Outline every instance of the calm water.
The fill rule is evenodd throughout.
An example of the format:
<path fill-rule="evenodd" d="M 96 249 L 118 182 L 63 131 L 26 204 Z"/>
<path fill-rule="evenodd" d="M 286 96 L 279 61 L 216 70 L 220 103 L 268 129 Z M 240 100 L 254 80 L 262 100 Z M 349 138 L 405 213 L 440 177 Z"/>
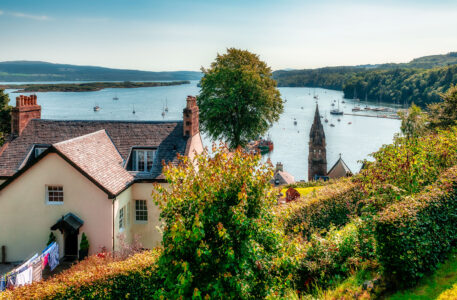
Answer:
<path fill-rule="evenodd" d="M 328 118 L 329 123 L 323 122 L 327 144 L 327 160 L 329 169 L 337 161 L 340 152 L 344 160 L 353 172 L 358 172 L 361 165 L 358 161 L 365 158 L 384 144 L 391 143 L 395 133 L 399 131 L 400 121 L 392 119 L 361 117 L 345 115 L 341 116 L 333 116 L 328 113 L 332 108 L 331 103 L 342 99 L 343 92 L 321 89 L 296 88 L 280 88 L 282 98 L 287 100 L 283 114 L 278 122 L 270 129 L 269 134 L 274 143 L 274 151 L 263 158 L 269 158 L 275 164 L 279 161 L 283 163 L 285 170 L 294 175 L 296 180 L 307 179 L 308 136 L 314 115 L 316 102 L 313 98 L 314 93 L 320 97 L 318 101 L 321 114 Z M 190 84 L 178 86 L 126 89 L 106 89 L 94 92 L 65 92 L 37 93 L 39 103 L 42 107 L 42 118 L 51 119 L 77 119 L 81 120 L 94 119 L 133 120 L 182 120 L 182 113 L 187 95 L 197 95 L 199 91 L 196 80 Z M 340 103 L 340 108 L 349 114 L 354 104 L 352 100 L 345 99 L 346 104 Z M 15 106 L 15 97 L 19 95 L 11 90 L 6 90 L 10 94 L 11 104 Z M 168 103 L 169 112 L 162 118 L 162 108 Z M 211 140 L 204 136 L 204 146 L 211 146 Z M 92 111 L 95 105 L 101 106 L 101 110 L 97 112 Z M 365 114 L 377 115 L 373 112 L 359 112 Z M 120 98 L 116 101 L 111 99 L 116 95 Z M 294 126 L 294 117 L 298 122 Z M 329 127 L 332 122 L 336 127 Z M 371 108 L 377 106 L 370 103 Z M 136 113 L 131 113 L 134 108 Z"/>

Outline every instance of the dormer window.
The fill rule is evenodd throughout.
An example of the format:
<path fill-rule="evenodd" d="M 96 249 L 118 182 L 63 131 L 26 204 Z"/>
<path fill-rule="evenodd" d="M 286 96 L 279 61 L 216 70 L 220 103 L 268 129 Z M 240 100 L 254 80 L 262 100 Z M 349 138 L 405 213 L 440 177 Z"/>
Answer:
<path fill-rule="evenodd" d="M 133 149 L 132 154 L 132 169 L 133 171 L 144 172 L 151 172 L 152 170 L 155 154 L 156 151 L 152 149 Z"/>
<path fill-rule="evenodd" d="M 34 149 L 34 155 L 36 159 L 40 154 L 41 154 L 47 149 L 46 147 L 42 147 L 36 146 Z"/>

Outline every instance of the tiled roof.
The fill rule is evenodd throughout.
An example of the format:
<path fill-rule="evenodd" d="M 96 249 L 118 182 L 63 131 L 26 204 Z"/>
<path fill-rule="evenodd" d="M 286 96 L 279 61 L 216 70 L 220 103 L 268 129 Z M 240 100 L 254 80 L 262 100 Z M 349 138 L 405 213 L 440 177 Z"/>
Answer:
<path fill-rule="evenodd" d="M 149 178 L 161 178 L 161 161 L 177 163 L 177 153 L 184 155 L 188 138 L 183 136 L 183 121 L 87 121 L 55 120 L 33 119 L 28 124 L 20 136 L 6 143 L 0 153 L 0 176 L 11 176 L 18 171 L 22 163 L 35 144 L 54 144 L 105 129 L 116 148 L 124 160 L 127 159 L 132 147 L 139 146 L 157 147 L 158 152 L 156 167 Z"/>
<path fill-rule="evenodd" d="M 134 178 L 128 171 L 123 168 L 123 159 L 115 147 L 105 130 L 101 130 L 96 132 L 54 144 L 53 147 L 62 154 L 76 166 L 106 190 L 114 196 L 131 184 Z"/>

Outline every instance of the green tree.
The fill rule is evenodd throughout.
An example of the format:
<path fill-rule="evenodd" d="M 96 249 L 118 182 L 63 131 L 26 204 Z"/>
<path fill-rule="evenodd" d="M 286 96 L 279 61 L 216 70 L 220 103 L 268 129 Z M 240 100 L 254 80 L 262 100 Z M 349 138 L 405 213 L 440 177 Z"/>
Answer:
<path fill-rule="evenodd" d="M 407 112 L 400 112 L 398 113 L 402 120 L 401 126 L 400 128 L 404 136 L 408 139 L 413 139 L 418 137 L 424 134 L 426 126 L 427 119 L 427 115 L 423 113 L 421 109 L 413 103 Z"/>
<path fill-rule="evenodd" d="M 228 143 L 232 149 L 238 146 L 244 146 L 248 141 L 266 133 L 272 124 L 278 120 L 283 110 L 283 104 L 276 86 L 276 81 L 272 79 L 272 72 L 265 62 L 261 61 L 258 56 L 247 51 L 233 48 L 228 48 L 226 54 L 217 56 L 209 69 L 201 68 L 204 75 L 200 82 L 201 91 L 197 99 L 200 112 L 200 123 L 203 131 L 208 133 L 215 140 L 221 139 Z"/>
<path fill-rule="evenodd" d="M 281 279 L 277 274 L 282 236 L 274 223 L 275 219 L 272 209 L 277 200 L 269 182 L 273 175 L 272 168 L 261 163 L 260 156 L 247 155 L 240 149 L 230 154 L 222 148 L 213 148 L 214 157 L 210 157 L 206 154 L 200 155 L 192 162 L 183 157 L 179 166 L 167 165 L 164 169 L 164 175 L 170 184 L 167 188 L 156 186 L 158 193 L 153 193 L 156 203 L 160 206 L 162 220 L 166 225 L 163 230 L 163 254 L 159 261 L 159 273 L 164 281 L 163 288 L 156 293 L 155 297 L 191 299 L 211 298 L 218 299 L 259 299 L 279 289 L 286 289 L 287 279 Z"/>
<path fill-rule="evenodd" d="M 428 105 L 430 117 L 430 122 L 429 126 L 434 129 L 439 128 L 443 129 L 448 128 L 451 126 L 456 125 L 457 121 L 457 85 L 455 85 L 450 87 L 446 93 L 440 95 L 442 102 Z"/>
<path fill-rule="evenodd" d="M 0 147 L 4 142 L 4 140 L 7 134 L 9 134 L 11 129 L 11 111 L 12 107 L 9 104 L 9 99 L 8 94 L 5 93 L 4 90 L 0 89 Z"/>

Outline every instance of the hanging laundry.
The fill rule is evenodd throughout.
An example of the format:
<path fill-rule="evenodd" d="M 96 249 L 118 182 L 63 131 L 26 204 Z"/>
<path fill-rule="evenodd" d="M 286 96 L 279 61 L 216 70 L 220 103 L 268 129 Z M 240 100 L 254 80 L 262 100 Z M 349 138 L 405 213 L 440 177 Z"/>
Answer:
<path fill-rule="evenodd" d="M 38 257 L 32 263 L 32 280 L 33 282 L 37 282 L 42 280 L 42 263 L 40 257 Z"/>
<path fill-rule="evenodd" d="M 42 256 L 42 269 L 43 271 L 48 264 L 49 257 L 49 253 L 45 254 L 47 255 Z"/>
<path fill-rule="evenodd" d="M 49 253 L 49 265 L 52 272 L 58 264 L 59 266 L 59 250 L 58 245 L 56 242 L 53 246 L 48 249 Z"/>
<path fill-rule="evenodd" d="M 32 268 L 33 267 L 29 266 L 27 267 L 19 273 L 17 274 L 15 286 L 20 286 L 33 283 L 32 282 Z"/>

